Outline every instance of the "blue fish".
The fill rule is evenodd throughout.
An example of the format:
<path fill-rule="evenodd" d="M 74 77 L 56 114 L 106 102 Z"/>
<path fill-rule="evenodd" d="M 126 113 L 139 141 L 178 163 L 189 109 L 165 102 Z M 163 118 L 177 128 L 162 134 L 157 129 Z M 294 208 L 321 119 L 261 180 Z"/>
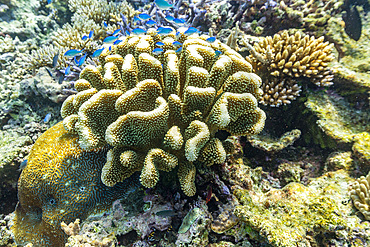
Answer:
<path fill-rule="evenodd" d="M 136 28 L 132 30 L 132 34 L 133 33 L 137 35 L 143 34 L 147 32 L 143 29 L 139 28 Z"/>
<path fill-rule="evenodd" d="M 19 170 L 23 170 L 27 165 L 27 159 L 26 159 L 22 161 L 20 165 Z"/>
<path fill-rule="evenodd" d="M 82 50 L 70 49 L 72 50 L 67 50 L 69 51 L 65 52 L 64 56 L 69 57 L 73 57 L 77 55 L 80 55 L 82 52 Z"/>
<path fill-rule="evenodd" d="M 104 48 L 103 48 L 96 50 L 92 55 L 92 57 L 96 57 L 101 56 L 99 55 L 103 52 Z"/>
<path fill-rule="evenodd" d="M 113 44 L 113 45 L 117 45 L 123 41 L 121 40 L 116 40 Z"/>
<path fill-rule="evenodd" d="M 109 46 L 108 50 L 111 51 L 112 46 Z"/>
<path fill-rule="evenodd" d="M 62 84 L 64 80 L 64 76 L 61 75 L 58 80 L 58 83 L 61 84 Z"/>
<path fill-rule="evenodd" d="M 50 120 L 52 116 L 51 112 L 50 114 L 49 112 L 45 117 L 43 121 L 44 123 L 48 123 Z"/>
<path fill-rule="evenodd" d="M 211 43 L 215 42 L 216 38 L 214 37 L 210 37 L 206 39 L 206 41 Z"/>
<path fill-rule="evenodd" d="M 173 4 L 169 4 L 167 1 L 163 0 L 154 0 L 154 2 L 157 6 L 160 9 L 165 10 L 173 7 Z"/>
<path fill-rule="evenodd" d="M 144 13 L 142 13 L 137 16 L 142 20 L 149 20 L 151 18 L 148 14 Z"/>
<path fill-rule="evenodd" d="M 170 33 L 174 30 L 172 28 L 168 28 L 160 27 L 162 28 L 158 28 L 157 31 L 158 34 L 165 35 Z"/>
<path fill-rule="evenodd" d="M 71 74 L 70 73 L 70 66 L 68 66 L 65 70 L 65 75 Z"/>
<path fill-rule="evenodd" d="M 89 39 L 91 39 L 94 33 L 94 30 L 91 30 L 89 33 L 89 37 L 88 35 Z"/>
<path fill-rule="evenodd" d="M 139 22 L 141 20 L 136 16 L 134 16 L 134 22 Z"/>
<path fill-rule="evenodd" d="M 47 0 L 47 4 L 51 4 L 52 2 L 52 0 Z"/>
<path fill-rule="evenodd" d="M 74 62 L 77 66 L 78 62 L 78 59 L 77 61 L 76 57 L 72 58 L 74 59 Z"/>
<path fill-rule="evenodd" d="M 57 65 L 58 63 L 58 61 L 59 53 L 57 54 L 53 57 L 52 65 L 54 69 Z"/>
<path fill-rule="evenodd" d="M 160 42 L 156 42 L 155 45 L 160 46 L 166 45 L 164 43 L 159 41 Z"/>
<path fill-rule="evenodd" d="M 215 52 L 215 57 L 217 57 L 221 55 L 223 53 L 221 51 L 217 50 Z"/>
<path fill-rule="evenodd" d="M 130 36 L 130 32 L 127 30 L 125 30 L 125 32 L 126 36 Z"/>
<path fill-rule="evenodd" d="M 185 22 L 185 20 L 179 18 L 175 18 L 173 21 L 177 24 L 184 24 Z"/>
<path fill-rule="evenodd" d="M 166 15 L 165 19 L 170 22 L 172 22 L 174 19 L 174 17 L 169 15 Z"/>
<path fill-rule="evenodd" d="M 103 43 L 112 43 L 118 39 L 118 37 L 116 36 L 110 36 L 106 37 L 103 41 Z"/>
<path fill-rule="evenodd" d="M 105 28 L 106 27 L 107 29 L 108 26 L 106 22 L 104 20 L 103 24 Z"/>
<path fill-rule="evenodd" d="M 151 52 L 156 55 L 161 55 L 159 54 L 163 53 L 163 49 L 161 48 L 156 48 Z"/>
<path fill-rule="evenodd" d="M 88 39 L 88 38 L 85 34 L 82 38 L 83 41 L 84 39 L 84 41 Z"/>
<path fill-rule="evenodd" d="M 174 52 L 179 53 L 182 51 L 182 47 L 179 48 Z"/>
<path fill-rule="evenodd" d="M 172 44 L 176 47 L 181 47 L 182 45 L 183 44 L 178 41 L 174 41 Z"/>
<path fill-rule="evenodd" d="M 197 29 L 193 27 L 189 27 L 184 33 L 185 35 L 189 36 L 199 31 Z"/>
<path fill-rule="evenodd" d="M 116 30 L 115 30 L 112 35 L 113 36 L 117 35 L 121 30 L 120 28 Z"/>
<path fill-rule="evenodd" d="M 77 66 L 80 66 L 85 62 L 87 54 L 85 54 L 85 55 L 81 57 L 77 64 Z"/>
<path fill-rule="evenodd" d="M 148 20 L 146 23 L 146 25 L 151 26 L 153 26 L 157 24 L 156 22 L 152 20 Z"/>

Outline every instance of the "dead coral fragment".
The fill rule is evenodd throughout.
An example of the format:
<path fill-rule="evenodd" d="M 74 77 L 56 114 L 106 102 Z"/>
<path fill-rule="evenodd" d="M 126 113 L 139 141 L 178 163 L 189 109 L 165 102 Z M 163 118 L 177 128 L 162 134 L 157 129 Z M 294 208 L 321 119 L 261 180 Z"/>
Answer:
<path fill-rule="evenodd" d="M 353 201 L 354 206 L 363 214 L 366 220 L 370 220 L 370 173 L 365 177 L 363 176 L 358 179 L 351 185 L 349 189 L 351 198 Z"/>
<path fill-rule="evenodd" d="M 76 83 L 82 91 L 66 100 L 62 107 L 63 124 L 69 132 L 78 133 L 80 146 L 84 149 L 91 150 L 108 145 L 114 147 L 108 153 L 107 162 L 102 171 L 102 180 L 107 186 L 112 186 L 130 176 L 136 171 L 141 171 L 140 181 L 146 188 L 154 187 L 159 179 L 159 171 L 170 171 L 176 167 L 181 187 L 186 195 L 191 196 L 196 192 L 195 181 L 196 169 L 192 162 L 201 161 L 208 165 L 223 163 L 226 158 L 226 152 L 222 142 L 213 135 L 219 130 L 225 130 L 234 135 L 247 135 L 259 133 L 264 128 L 265 114 L 258 106 L 257 100 L 261 95 L 261 81 L 258 76 L 250 72 L 252 68 L 238 53 L 218 41 L 211 43 L 205 41 L 208 37 L 195 35 L 187 37 L 181 33 L 178 38 L 183 44 L 182 53 L 175 53 L 176 47 L 172 44 L 176 39 L 174 32 L 162 38 L 164 52 L 159 55 L 153 55 L 152 50 L 160 38 L 156 33 L 149 30 L 147 35 L 125 37 L 122 42 L 112 48 L 112 53 L 107 48 L 100 56 L 101 67 L 88 66 L 81 72 L 80 78 Z M 215 50 L 221 51 L 223 55 L 215 57 Z"/>

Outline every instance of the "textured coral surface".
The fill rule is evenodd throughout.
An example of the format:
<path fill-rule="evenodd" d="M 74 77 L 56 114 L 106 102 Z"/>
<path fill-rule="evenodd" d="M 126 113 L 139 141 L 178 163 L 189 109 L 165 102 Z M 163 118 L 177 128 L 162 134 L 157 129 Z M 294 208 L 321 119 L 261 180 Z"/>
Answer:
<path fill-rule="evenodd" d="M 12 229 L 18 244 L 24 244 L 31 241 L 34 246 L 63 246 L 67 236 L 61 229 L 60 225 L 61 221 L 69 223 L 77 218 L 83 219 L 92 213 L 109 208 L 114 200 L 122 197 L 131 191 L 137 183 L 130 181 L 120 183 L 113 187 L 107 187 L 100 180 L 101 169 L 105 162 L 106 151 L 101 149 L 90 152 L 82 150 L 77 143 L 78 139 L 76 135 L 68 134 L 64 129 L 61 122 L 43 134 L 34 145 L 29 156 L 27 167 L 23 171 L 19 180 L 18 189 L 19 204 L 16 209 L 14 223 Z"/>
<path fill-rule="evenodd" d="M 82 149 L 89 150 L 110 146 L 114 148 L 108 151 L 107 160 L 102 172 L 102 182 L 110 187 L 128 177 L 136 171 L 141 171 L 141 183 L 148 188 L 154 187 L 159 179 L 159 170 L 168 172 L 176 167 L 181 187 L 186 195 L 193 196 L 196 191 L 194 180 L 196 171 L 195 162 L 200 161 L 206 165 L 219 164 L 226 160 L 226 152 L 221 140 L 215 137 L 217 130 L 224 130 L 233 135 L 249 135 L 259 133 L 264 128 L 265 114 L 257 105 L 257 99 L 261 94 L 261 79 L 251 72 L 252 66 L 236 52 L 217 40 L 211 43 L 206 41 L 208 36 L 193 35 L 188 37 L 181 32 L 176 36 L 174 31 L 163 38 L 150 29 L 147 35 L 124 37 L 121 43 L 102 53 L 99 58 L 101 67 L 88 66 L 81 72 L 80 79 L 74 84 L 79 93 L 68 98 L 64 103 L 61 110 L 64 125 L 68 132 L 79 134 L 79 143 Z M 158 41 L 164 42 L 162 54 L 151 53 Z M 183 42 L 182 52 L 176 51 L 174 41 Z"/>

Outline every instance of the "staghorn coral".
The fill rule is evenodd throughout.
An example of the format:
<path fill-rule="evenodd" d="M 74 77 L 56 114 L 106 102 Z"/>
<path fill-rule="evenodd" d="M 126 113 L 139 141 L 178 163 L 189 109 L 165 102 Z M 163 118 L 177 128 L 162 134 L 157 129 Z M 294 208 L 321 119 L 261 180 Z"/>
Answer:
<path fill-rule="evenodd" d="M 354 183 L 350 185 L 349 190 L 350 196 L 352 200 L 355 207 L 362 213 L 366 220 L 370 220 L 370 195 L 369 191 L 370 187 L 369 185 L 370 181 L 370 172 L 366 177 L 362 176 L 355 181 Z"/>
<path fill-rule="evenodd" d="M 259 133 L 264 127 L 265 113 L 257 107 L 257 98 L 261 96 L 260 78 L 251 72 L 251 65 L 236 52 L 218 41 L 211 43 L 204 41 L 209 37 L 194 35 L 187 38 L 181 29 L 177 39 L 183 43 L 182 51 L 176 55 L 173 43 L 176 38 L 174 32 L 162 38 L 150 29 L 147 35 L 125 37 L 121 43 L 112 47 L 112 53 L 107 48 L 100 56 L 101 67 L 88 66 L 81 72 L 80 78 L 75 85 L 79 93 L 68 98 L 62 106 L 61 114 L 64 119 L 63 124 L 68 131 L 79 134 L 79 145 L 87 151 L 102 147 L 112 146 L 107 155 L 107 162 L 103 169 L 102 180 L 108 187 L 130 176 L 136 171 L 141 171 L 141 182 L 146 188 L 155 186 L 159 178 L 159 171 L 170 171 L 177 166 L 180 185 L 186 195 L 191 196 L 196 192 L 194 181 L 196 172 L 195 161 L 202 160 L 205 164 L 222 163 L 226 157 L 226 153 L 221 142 L 213 136 L 219 130 L 225 130 L 234 135 L 247 135 Z M 155 42 L 162 40 L 164 52 L 159 55 L 151 55 Z M 215 50 L 220 50 L 224 54 L 216 57 Z"/>
<path fill-rule="evenodd" d="M 114 200 L 121 198 L 134 190 L 138 184 L 133 177 L 123 183 L 119 183 L 113 187 L 107 187 L 100 180 L 101 169 L 105 162 L 106 150 L 100 149 L 90 152 L 82 150 L 78 144 L 78 136 L 65 132 L 63 125 L 59 123 L 48 130 L 34 144 L 28 158 L 27 165 L 23 170 L 19 180 L 18 189 L 18 196 L 19 202 L 16 208 L 12 229 L 17 243 L 23 245 L 30 242 L 35 246 L 64 246 L 67 236 L 60 227 L 61 222 L 71 222 L 77 218 L 84 219 L 91 214 L 108 209 Z"/>
<path fill-rule="evenodd" d="M 289 31 L 284 31 L 280 34 L 275 34 L 273 37 L 269 36 L 262 38 L 260 42 L 255 43 L 253 47 L 244 39 L 241 39 L 243 43 L 250 52 L 250 56 L 246 58 L 253 66 L 257 74 L 262 75 L 264 93 L 263 98 L 259 100 L 265 105 L 278 106 L 288 104 L 298 96 L 301 88 L 296 83 L 294 78 L 302 77 L 306 77 L 317 86 L 328 86 L 332 84 L 333 77 L 332 72 L 328 65 L 334 58 L 332 53 L 333 45 L 328 42 L 324 42 L 324 37 L 317 38 L 307 35 L 302 36 L 300 32 L 297 32 L 293 35 L 289 35 Z"/>

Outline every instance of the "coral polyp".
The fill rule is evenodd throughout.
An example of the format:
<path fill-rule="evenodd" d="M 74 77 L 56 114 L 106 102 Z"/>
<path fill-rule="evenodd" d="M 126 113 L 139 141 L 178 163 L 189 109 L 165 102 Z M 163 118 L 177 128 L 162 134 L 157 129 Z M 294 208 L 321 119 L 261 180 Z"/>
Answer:
<path fill-rule="evenodd" d="M 140 181 L 146 188 L 154 187 L 159 179 L 159 171 L 170 171 L 176 168 L 182 190 L 188 197 L 196 194 L 195 182 L 196 166 L 200 161 L 207 165 L 225 162 L 226 152 L 221 140 L 215 137 L 217 130 L 223 130 L 233 135 L 250 135 L 259 133 L 264 128 L 265 114 L 258 106 L 257 100 L 262 94 L 260 77 L 251 72 L 252 67 L 241 55 L 219 41 L 211 42 L 205 41 L 210 36 L 194 34 L 188 37 L 182 31 L 161 36 L 149 28 L 147 35 L 133 35 L 123 38 L 119 44 L 107 49 L 99 56 L 100 66 L 88 66 L 81 72 L 79 80 L 74 84 L 79 93 L 68 98 L 64 103 L 61 111 L 65 128 L 70 132 L 78 134 L 81 148 L 87 150 L 109 147 L 106 163 L 103 168 L 102 180 L 105 185 L 112 186 L 129 177 L 136 171 L 141 171 Z M 161 53 L 153 52 L 159 41 L 163 43 Z M 177 49 L 175 41 L 182 43 L 182 49 Z"/>

